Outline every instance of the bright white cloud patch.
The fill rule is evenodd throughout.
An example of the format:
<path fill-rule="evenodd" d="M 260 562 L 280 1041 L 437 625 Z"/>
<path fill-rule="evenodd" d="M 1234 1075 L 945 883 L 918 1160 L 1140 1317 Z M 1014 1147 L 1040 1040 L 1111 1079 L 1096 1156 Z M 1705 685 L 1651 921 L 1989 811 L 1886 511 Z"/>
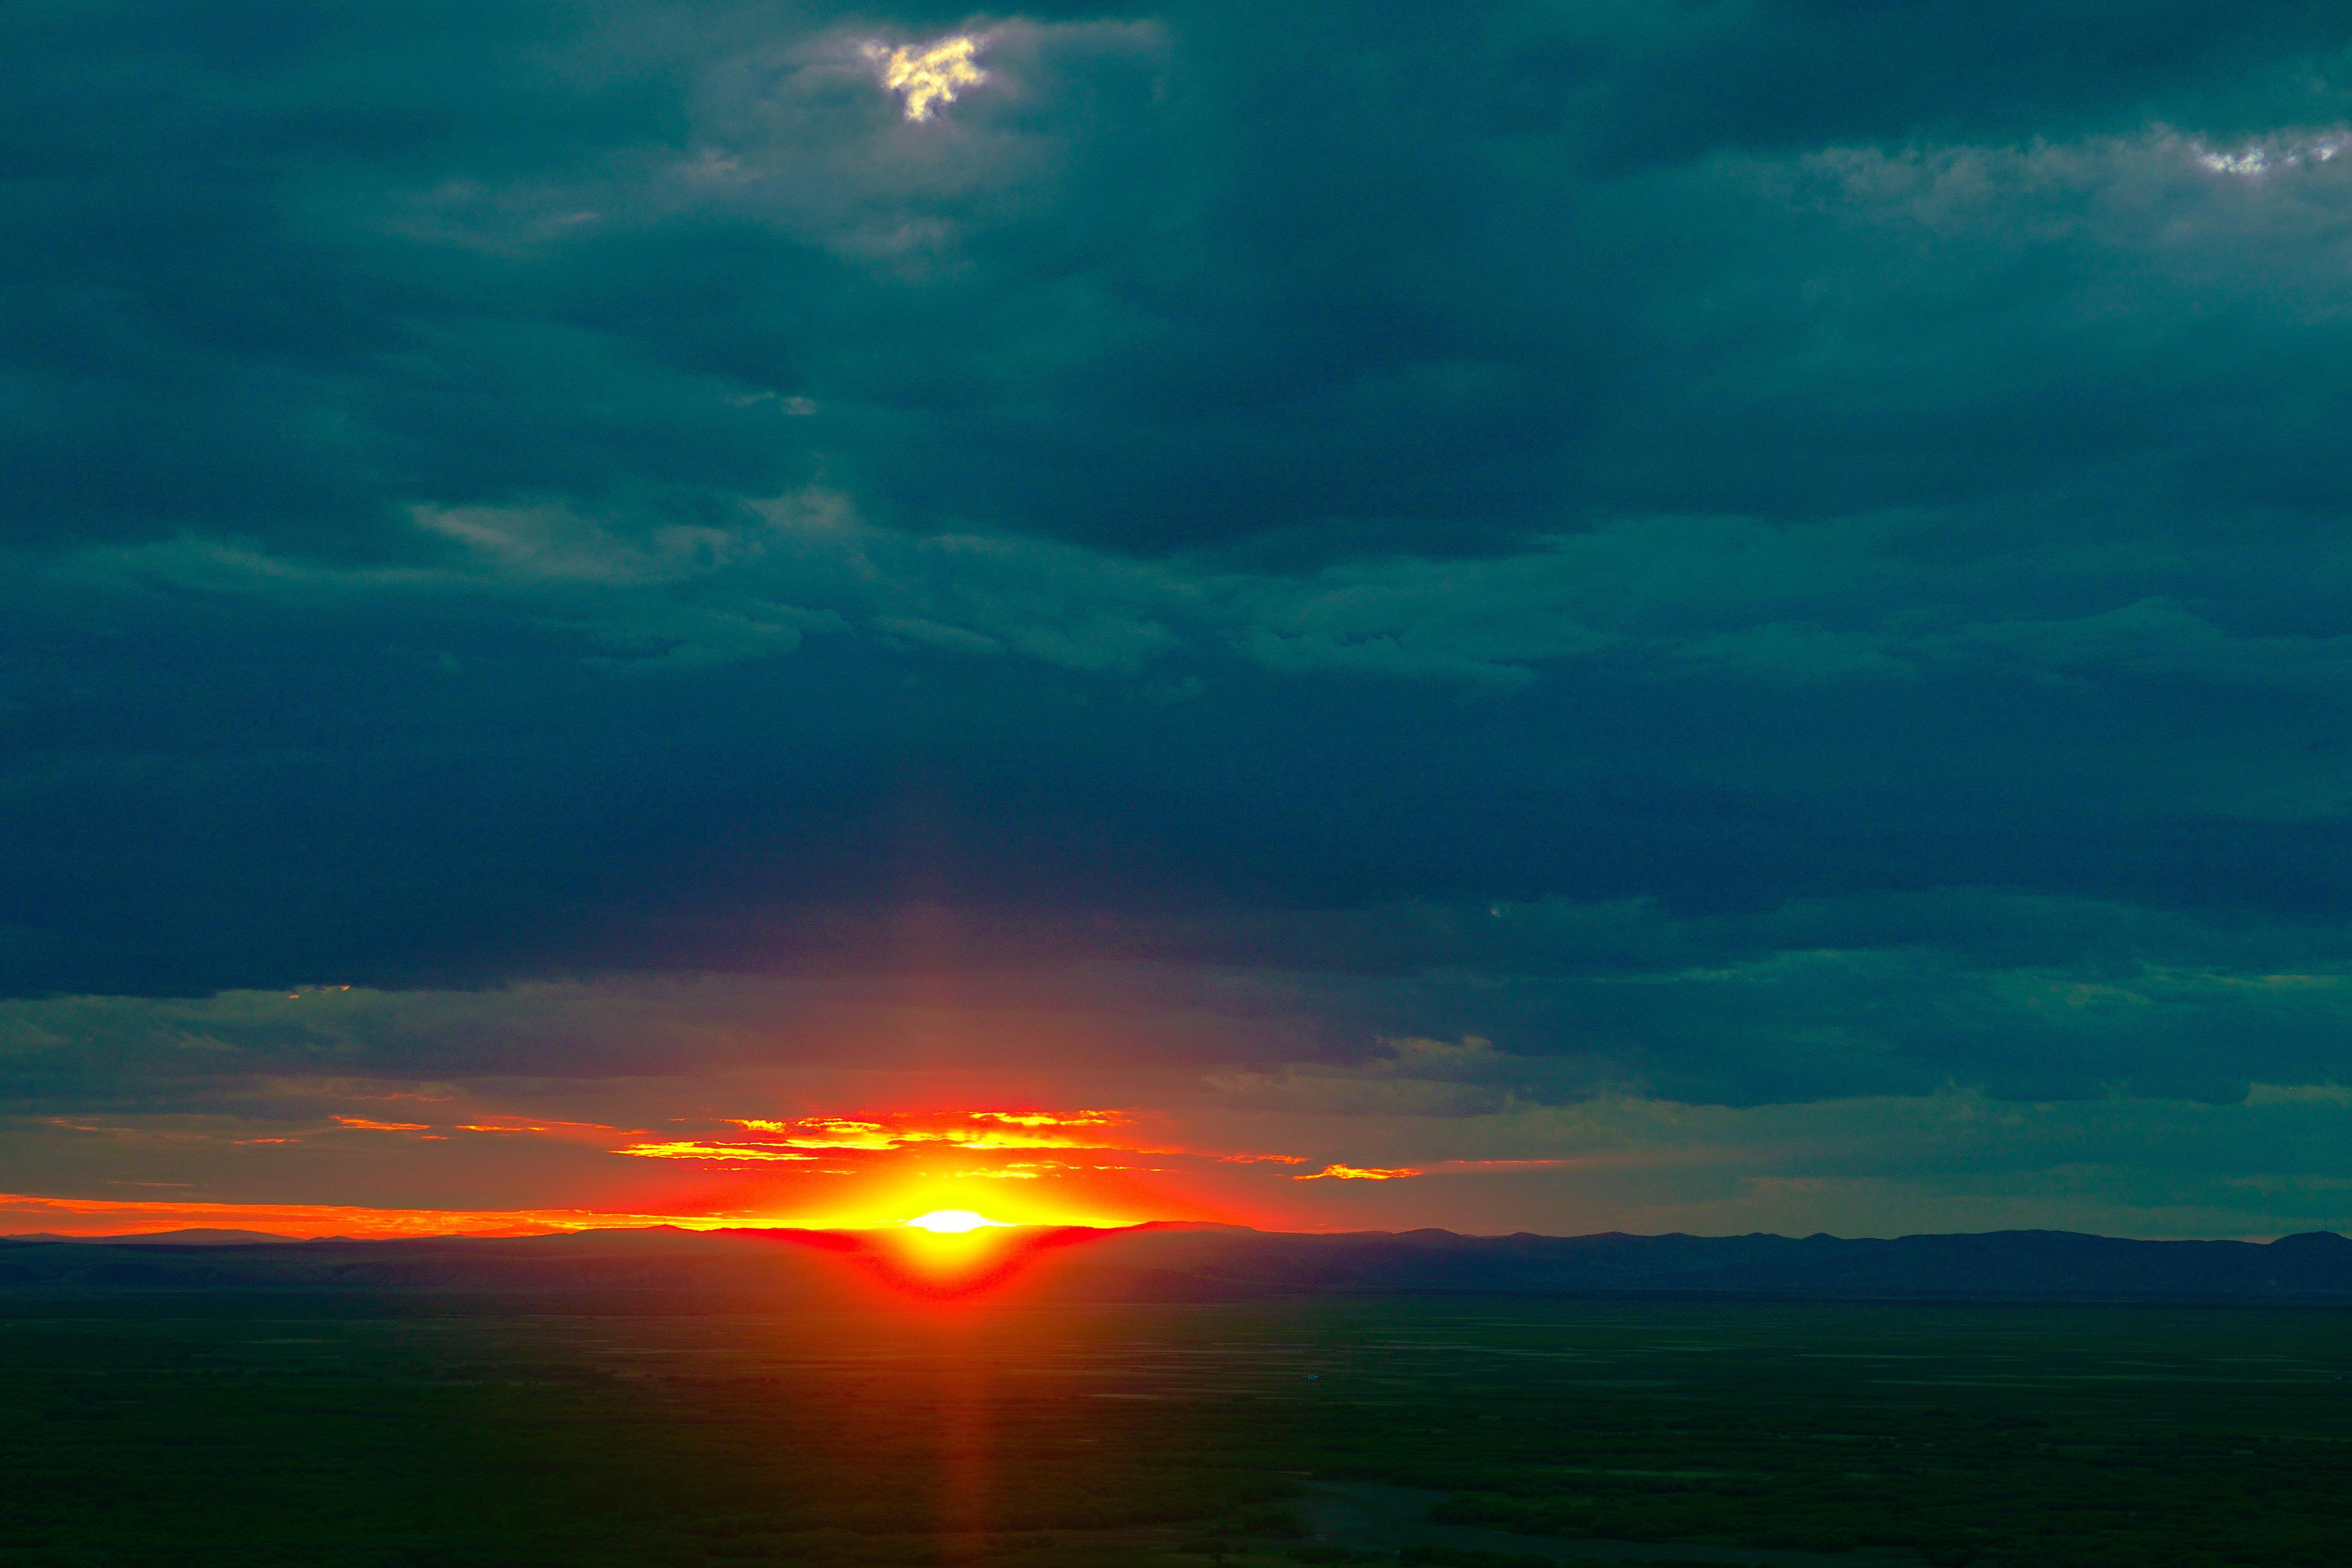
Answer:
<path fill-rule="evenodd" d="M 2250 177 L 2309 163 L 2328 163 L 2352 147 L 2352 135 L 2341 132 L 2314 136 L 2269 138 L 2233 151 L 2200 149 L 2197 160 L 2203 167 L 2217 173 Z"/>
<path fill-rule="evenodd" d="M 864 45 L 864 54 L 878 67 L 884 88 L 903 96 L 906 118 L 912 122 L 929 121 L 936 104 L 953 102 L 962 89 L 985 82 L 987 74 L 972 63 L 979 43 L 969 36 L 955 36 L 927 46 L 901 46 L 892 49 L 876 42 Z"/>

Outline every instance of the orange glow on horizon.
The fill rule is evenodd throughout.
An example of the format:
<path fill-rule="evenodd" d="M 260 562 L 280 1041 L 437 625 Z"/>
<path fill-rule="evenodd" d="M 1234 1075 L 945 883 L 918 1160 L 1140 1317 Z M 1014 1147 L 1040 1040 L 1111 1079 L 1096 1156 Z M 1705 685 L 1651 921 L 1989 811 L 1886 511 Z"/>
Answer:
<path fill-rule="evenodd" d="M 515 1237 L 664 1226 L 700 1231 L 774 1223 L 746 1213 L 684 1215 L 577 1209 L 457 1210 L 376 1208 L 353 1205 L 225 1203 L 189 1200 L 131 1201 L 0 1194 L 0 1234 L 43 1231 L 84 1237 L 143 1234 L 177 1229 L 239 1229 L 270 1233 L 295 1240 L 331 1236 L 370 1240 L 454 1236 Z"/>
<path fill-rule="evenodd" d="M 1307 1194 L 1286 1180 L 1295 1171 L 1347 1181 L 1420 1173 L 1365 1172 L 1289 1154 L 1168 1146 L 1190 1142 L 1146 1110 L 1039 1108 L 1034 1101 L 972 1096 L 982 1109 L 903 1110 L 849 1105 L 839 1111 L 763 1117 L 715 1115 L 727 1105 L 643 1124 L 635 1117 L 577 1120 L 467 1106 L 415 1122 L 344 1112 L 283 1138 L 252 1139 L 174 1128 L 171 1137 L 185 1143 L 293 1143 L 323 1134 L 344 1148 L 368 1143 L 402 1163 L 468 1158 L 461 1150 L 501 1143 L 515 1155 L 483 1172 L 513 1208 L 416 1208 L 362 1204 L 198 1200 L 194 1184 L 152 1183 L 189 1194 L 79 1198 L 0 1194 L 0 1233 L 137 1234 L 176 1229 L 239 1229 L 288 1237 L 518 1237 L 626 1227 L 888 1233 L 868 1238 L 897 1273 L 935 1279 L 987 1271 L 972 1259 L 1003 1251 L 1019 1231 L 1112 1230 L 1157 1220 L 1276 1226 L 1294 1218 L 1270 1188 Z M 562 1167 L 526 1163 L 530 1144 L 570 1144 Z M 253 1175 L 275 1178 L 252 1192 L 275 1197 L 300 1175 L 257 1165 Z M 405 1194 L 372 1186 L 354 1195 L 395 1202 Z"/>
<path fill-rule="evenodd" d="M 444 1237 L 526 1237 L 667 1226 L 688 1230 L 725 1230 L 747 1239 L 810 1247 L 830 1255 L 898 1298 L 925 1305 L 969 1304 L 990 1298 L 1023 1276 L 1042 1258 L 1114 1234 L 1118 1227 L 1015 1224 L 982 1217 L 969 1228 L 938 1228 L 910 1221 L 857 1230 L 780 1226 L 772 1218 L 745 1215 L 690 1215 L 580 1210 L 449 1211 L 372 1209 L 354 1206 L 190 1202 L 162 1204 L 0 1194 L 0 1234 L 57 1233 L 86 1240 L 187 1229 L 258 1231 L 295 1241 L 328 1238 L 380 1241 Z M 959 1211 L 933 1211 L 916 1218 L 961 1226 Z"/>
<path fill-rule="evenodd" d="M 857 1105 L 798 1114 L 719 1115 L 719 1106 L 643 1126 L 615 1115 L 593 1121 L 467 1106 L 431 1121 L 386 1121 L 361 1107 L 325 1117 L 326 1126 L 268 1138 L 223 1137 L 205 1130 L 173 1132 L 179 1142 L 288 1146 L 320 1136 L 396 1144 L 444 1142 L 438 1154 L 467 1158 L 449 1144 L 588 1145 L 605 1169 L 571 1165 L 574 1179 L 515 1195 L 523 1201 L 585 1203 L 577 1210 L 418 1211 L 414 1220 L 324 1218 L 321 1226 L 396 1235 L 516 1233 L 641 1222 L 583 1217 L 614 1212 L 667 1224 L 682 1211 L 703 1221 L 853 1229 L 891 1225 L 936 1208 L 966 1208 L 1019 1225 L 1118 1226 L 1157 1218 L 1255 1224 L 1267 1217 L 1263 1195 L 1247 1199 L 1223 1171 L 1282 1165 L 1338 1177 L 1355 1169 L 1289 1153 L 1196 1146 L 1150 1110 L 1066 1106 L 974 1096 L 963 1108 L 906 1110 Z M 254 1227 L 291 1234 L 309 1220 L 261 1218 Z M 505 1165 L 501 1180 L 529 1167 Z M 288 1205 L 259 1203 L 257 1214 Z M 320 1205 L 292 1205 L 295 1216 Z"/>
<path fill-rule="evenodd" d="M 293 1240 L 330 1237 L 383 1241 L 439 1237 L 516 1237 L 668 1226 L 685 1230 L 765 1230 L 835 1234 L 906 1249 L 924 1246 L 933 1259 L 953 1260 L 956 1243 L 972 1241 L 971 1252 L 1014 1231 L 1111 1230 L 1139 1223 L 1141 1216 L 1057 1212 L 1040 1205 L 1015 1205 L 1007 1219 L 954 1201 L 961 1194 L 955 1181 L 903 1182 L 876 1202 L 820 1215 L 781 1212 L 772 1205 L 730 1206 L 688 1214 L 630 1209 L 535 1208 L 476 1210 L 380 1208 L 357 1205 L 217 1202 L 196 1200 L 120 1200 L 0 1193 L 0 1236 L 48 1233 L 83 1237 L 148 1234 L 176 1229 L 232 1229 L 268 1233 Z"/>

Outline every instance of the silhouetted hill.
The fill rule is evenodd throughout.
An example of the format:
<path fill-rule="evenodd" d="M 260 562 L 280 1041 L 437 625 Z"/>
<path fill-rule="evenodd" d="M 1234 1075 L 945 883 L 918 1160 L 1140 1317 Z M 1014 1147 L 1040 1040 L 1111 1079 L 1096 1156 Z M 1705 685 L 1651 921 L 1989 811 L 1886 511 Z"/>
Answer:
<path fill-rule="evenodd" d="M 263 1244 L 283 1244 L 291 1238 L 278 1234 L 237 1229 L 187 1228 L 175 1230 L 107 1237 L 81 1237 L 46 1232 L 0 1237 L 0 1241 L 60 1242 L 85 1245 L 130 1246 L 173 1245 L 225 1246 Z"/>
<path fill-rule="evenodd" d="M 1266 1233 L 1229 1226 L 1153 1225 L 1112 1231 L 1031 1231 L 1023 1244 L 1036 1253 L 1014 1288 L 1046 1299 L 1182 1301 L 1338 1293 L 1426 1292 L 2096 1298 L 2223 1298 L 2352 1295 L 2352 1241 L 2325 1231 L 2270 1242 L 2134 1240 L 2044 1230 L 1875 1238 L 1623 1235 L 1469 1237 L 1440 1230 L 1313 1235 Z M 158 1237 L 105 1239 L 0 1238 L 0 1287 L 96 1289 L 646 1290 L 754 1294 L 765 1300 L 824 1301 L 873 1287 L 856 1268 L 857 1245 L 839 1233 L 749 1229 L 701 1232 L 656 1227 L 513 1239 L 281 1240 L 236 1236 L 235 1245 Z"/>
<path fill-rule="evenodd" d="M 1398 1234 L 1187 1236 L 1138 1237 L 1127 1250 L 1150 1254 L 1157 1265 L 1257 1290 L 1690 1291 L 1754 1293 L 2027 1295 L 2245 1295 L 2352 1293 L 2352 1242 L 2333 1233 L 2310 1233 L 2265 1245 L 2231 1241 L 2142 1241 L 2045 1230 L 1868 1239 L 1763 1235 L 1708 1238 L 1685 1235 L 1476 1237 L 1428 1230 Z"/>

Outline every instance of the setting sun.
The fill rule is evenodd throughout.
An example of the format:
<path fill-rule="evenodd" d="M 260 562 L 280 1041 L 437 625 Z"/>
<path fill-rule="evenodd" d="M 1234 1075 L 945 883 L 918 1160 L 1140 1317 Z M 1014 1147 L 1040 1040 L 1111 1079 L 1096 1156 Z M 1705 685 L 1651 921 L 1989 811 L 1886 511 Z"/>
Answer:
<path fill-rule="evenodd" d="M 1006 1226 L 1012 1223 L 992 1219 L 969 1209 L 940 1209 L 902 1222 L 905 1226 L 938 1234 L 964 1234 L 985 1227 Z"/>
<path fill-rule="evenodd" d="M 1027 1223 L 996 1218 L 969 1207 L 936 1208 L 875 1228 L 858 1230 L 778 1232 L 837 1253 L 849 1264 L 901 1294 L 933 1302 L 974 1300 L 992 1294 L 1033 1268 L 1043 1258 L 1120 1232 L 1085 1226 Z"/>

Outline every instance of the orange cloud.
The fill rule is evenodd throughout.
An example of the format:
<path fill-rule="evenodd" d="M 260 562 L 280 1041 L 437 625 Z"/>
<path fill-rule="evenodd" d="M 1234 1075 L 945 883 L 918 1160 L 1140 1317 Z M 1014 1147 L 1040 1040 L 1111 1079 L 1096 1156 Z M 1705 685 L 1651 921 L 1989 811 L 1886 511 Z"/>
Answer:
<path fill-rule="evenodd" d="M 389 1131 L 425 1131 L 430 1130 L 430 1124 L 399 1123 L 336 1115 L 331 1119 L 348 1128 L 362 1130 Z"/>
<path fill-rule="evenodd" d="M 885 1120 L 856 1120 L 828 1115 L 793 1120 L 729 1119 L 730 1124 L 752 1132 L 773 1134 L 782 1147 L 835 1151 L 887 1152 L 916 1144 L 947 1144 L 980 1150 L 1099 1148 L 1128 1148 L 1090 1129 L 1108 1129 L 1127 1121 L 1118 1113 L 1100 1110 L 1049 1111 L 979 1110 L 952 1113 L 887 1113 Z"/>
<path fill-rule="evenodd" d="M 883 1124 L 830 1117 L 811 1117 L 790 1121 L 753 1119 L 729 1119 L 730 1124 L 751 1131 L 779 1134 L 787 1147 L 816 1149 L 885 1151 L 897 1147 L 899 1142 Z"/>
<path fill-rule="evenodd" d="M 713 1143 L 689 1140 L 627 1145 L 612 1152 L 636 1157 L 680 1160 L 800 1162 L 813 1161 L 817 1156 L 791 1147 L 782 1148 L 754 1144 Z"/>
<path fill-rule="evenodd" d="M 1027 1127 L 1058 1126 L 1063 1127 L 1091 1126 L 1107 1126 L 1125 1121 L 1125 1118 L 1114 1111 L 1078 1110 L 1070 1112 L 1013 1111 L 973 1111 L 967 1113 L 971 1120 Z"/>
<path fill-rule="evenodd" d="M 1420 1176 L 1425 1173 L 1416 1168 L 1360 1168 L 1332 1163 L 1318 1173 L 1292 1176 L 1294 1181 L 1307 1181 L 1326 1179 L 1375 1181 L 1385 1181 Z"/>
<path fill-rule="evenodd" d="M 621 1133 L 622 1130 L 614 1126 L 493 1114 L 475 1123 L 457 1125 L 456 1131 L 486 1133 L 514 1133 L 563 1136 L 594 1134 L 598 1137 Z"/>

